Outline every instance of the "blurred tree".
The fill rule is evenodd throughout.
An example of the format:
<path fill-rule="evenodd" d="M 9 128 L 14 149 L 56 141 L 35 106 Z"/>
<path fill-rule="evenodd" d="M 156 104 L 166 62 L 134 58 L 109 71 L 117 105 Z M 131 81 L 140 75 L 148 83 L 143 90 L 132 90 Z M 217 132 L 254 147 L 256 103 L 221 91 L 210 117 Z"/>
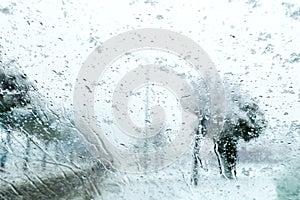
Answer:
<path fill-rule="evenodd" d="M 67 132 L 62 132 L 64 124 L 59 123 L 59 117 L 54 112 L 49 109 L 46 110 L 45 103 L 41 100 L 41 96 L 37 91 L 32 83 L 28 80 L 26 75 L 19 70 L 14 61 L 5 64 L 1 62 L 0 71 L 0 124 L 6 132 L 6 136 L 3 140 L 2 154 L 0 156 L 0 166 L 3 168 L 7 159 L 8 147 L 11 141 L 11 135 L 15 129 L 25 134 L 27 139 L 25 147 L 24 168 L 25 170 L 29 158 L 30 148 L 30 142 L 34 136 L 45 143 L 45 149 L 43 149 L 43 163 L 45 164 L 47 149 L 50 142 L 56 142 L 59 140 L 67 140 L 70 136 Z"/>
<path fill-rule="evenodd" d="M 237 80 L 235 75 L 229 73 L 224 75 L 223 81 L 226 99 L 226 114 L 223 126 L 222 131 L 213 138 L 215 145 L 214 149 L 218 159 L 221 174 L 226 178 L 230 179 L 235 178 L 236 173 L 237 155 L 238 157 L 237 147 L 238 141 L 242 139 L 247 142 L 258 137 L 265 130 L 267 123 L 263 112 L 259 107 L 257 102 L 247 94 L 247 92 L 241 90 L 241 81 Z M 197 91 L 202 99 L 199 118 L 199 127 L 196 133 L 195 138 L 193 155 L 194 159 L 193 164 L 193 175 L 192 180 L 195 185 L 197 185 L 198 166 L 202 166 L 202 162 L 199 156 L 199 152 L 201 148 L 201 137 L 207 137 L 207 135 L 214 135 L 207 132 L 207 128 L 210 117 L 210 106 L 209 94 L 205 88 L 205 83 L 201 82 L 201 80 L 197 80 L 193 82 Z"/>
<path fill-rule="evenodd" d="M 240 110 L 244 112 L 245 115 L 241 116 L 237 116 L 238 120 L 233 120 L 230 118 L 226 118 L 224 124 L 223 129 L 217 141 L 216 142 L 215 151 L 218 157 L 220 166 L 221 172 L 224 176 L 230 179 L 234 178 L 236 175 L 237 151 L 237 146 L 238 140 L 242 139 L 247 142 L 253 139 L 258 137 L 263 131 L 266 127 L 266 121 L 263 114 L 260 110 L 257 104 L 253 102 L 249 103 L 244 104 L 246 105 L 241 105 Z"/>

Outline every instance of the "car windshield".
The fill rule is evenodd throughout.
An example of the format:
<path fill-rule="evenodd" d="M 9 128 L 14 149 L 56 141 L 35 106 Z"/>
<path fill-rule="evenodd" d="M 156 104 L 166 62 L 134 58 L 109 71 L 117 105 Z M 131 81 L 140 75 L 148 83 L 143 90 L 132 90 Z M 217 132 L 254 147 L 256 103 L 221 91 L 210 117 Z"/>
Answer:
<path fill-rule="evenodd" d="M 192 1 L 118 0 L 89 1 L 53 0 L 34 1 L 6 0 L 0 2 L 0 199 L 141 199 L 145 200 L 170 199 L 250 199 L 300 199 L 300 124 L 299 119 L 300 103 L 300 4 L 298 0 L 275 1 L 251 0 Z"/>

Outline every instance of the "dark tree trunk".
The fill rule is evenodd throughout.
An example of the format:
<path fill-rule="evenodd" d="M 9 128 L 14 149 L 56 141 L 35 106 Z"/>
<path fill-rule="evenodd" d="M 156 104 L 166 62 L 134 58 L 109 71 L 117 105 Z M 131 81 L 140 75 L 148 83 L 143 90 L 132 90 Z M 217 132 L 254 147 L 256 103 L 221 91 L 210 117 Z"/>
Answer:
<path fill-rule="evenodd" d="M 221 138 L 215 143 L 215 151 L 217 155 L 221 174 L 225 176 L 226 178 L 231 179 L 235 178 L 236 177 L 236 173 L 237 153 L 237 140 L 235 137 L 231 136 L 225 136 Z"/>
<path fill-rule="evenodd" d="M 200 121 L 200 124 L 197 130 L 195 135 L 195 139 L 193 153 L 193 164 L 192 177 L 192 181 L 194 185 L 198 185 L 198 176 L 199 166 L 202 167 L 202 162 L 199 156 L 200 149 L 201 145 L 201 137 L 205 136 L 206 132 L 206 123 L 205 125 L 206 120 L 204 116 Z"/>

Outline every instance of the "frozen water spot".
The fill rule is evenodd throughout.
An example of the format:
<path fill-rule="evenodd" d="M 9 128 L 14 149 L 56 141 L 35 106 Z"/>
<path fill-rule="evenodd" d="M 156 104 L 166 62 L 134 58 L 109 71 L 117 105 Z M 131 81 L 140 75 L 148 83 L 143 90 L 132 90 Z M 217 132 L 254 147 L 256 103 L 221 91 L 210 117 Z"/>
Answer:
<path fill-rule="evenodd" d="M 0 12 L 4 14 L 8 15 L 12 14 L 11 10 L 7 7 L 3 8 L 0 8 Z"/>
<path fill-rule="evenodd" d="M 286 14 L 285 12 L 286 16 L 287 16 L 293 19 L 294 20 L 300 21 L 300 7 L 297 5 L 291 3 L 283 2 L 282 5 L 286 7 Z"/>
<path fill-rule="evenodd" d="M 258 37 L 257 41 L 266 41 L 270 39 L 271 39 L 271 34 L 267 33 L 263 32 L 265 33 L 260 33 Z"/>
<path fill-rule="evenodd" d="M 250 0 L 246 1 L 246 4 L 252 6 L 252 8 L 256 8 L 261 6 L 260 0 Z"/>
<path fill-rule="evenodd" d="M 6 15 L 12 15 L 13 14 L 13 10 L 16 5 L 16 3 L 10 3 L 9 5 L 4 7 L 0 6 L 0 12 Z"/>
<path fill-rule="evenodd" d="M 287 60 L 286 58 L 284 63 L 288 63 L 292 64 L 299 63 L 300 61 L 300 53 L 296 54 L 298 53 L 292 53 L 288 59 Z"/>
<path fill-rule="evenodd" d="M 274 45 L 270 44 L 268 44 L 265 48 L 263 52 L 263 54 L 269 53 L 273 53 L 274 51 Z"/>
<path fill-rule="evenodd" d="M 164 17 L 162 15 L 158 15 L 155 17 L 159 20 L 162 20 Z"/>
<path fill-rule="evenodd" d="M 147 4 L 148 4 L 155 7 L 158 3 L 157 1 L 153 0 L 145 0 L 144 3 Z"/>

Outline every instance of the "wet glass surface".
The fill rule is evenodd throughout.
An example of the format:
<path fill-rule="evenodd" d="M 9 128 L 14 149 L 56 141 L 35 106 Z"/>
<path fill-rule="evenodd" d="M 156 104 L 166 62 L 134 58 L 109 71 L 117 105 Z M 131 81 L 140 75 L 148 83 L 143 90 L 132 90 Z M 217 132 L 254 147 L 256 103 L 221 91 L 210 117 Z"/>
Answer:
<path fill-rule="evenodd" d="M 260 0 L 230 1 L 166 1 L 162 2 L 150 0 L 110 1 L 74 1 L 64 0 L 26 1 L 5 0 L 0 3 L 0 199 L 296 199 L 300 199 L 300 128 L 299 116 L 300 88 L 299 78 L 300 70 L 300 27 L 300 3 L 295 0 L 268 2 Z M 91 84 L 93 88 L 83 85 L 84 91 L 93 93 L 93 100 L 81 103 L 89 105 L 92 101 L 96 121 L 102 132 L 92 132 L 89 138 L 82 127 L 76 121 L 74 105 L 74 93 L 79 72 L 92 52 L 105 52 L 105 41 L 124 32 L 143 28 L 167 29 L 182 34 L 199 44 L 211 59 L 222 81 L 226 111 L 221 131 L 214 133 L 208 132 L 213 115 L 211 98 L 217 95 L 209 93 L 208 74 L 198 77 L 189 60 L 194 55 L 179 55 L 170 51 L 162 52 L 154 48 L 138 50 L 123 54 L 108 64 L 106 75 Z M 137 128 L 127 134 L 115 121 L 118 116 L 113 116 L 113 109 L 122 108 L 123 101 L 113 102 L 113 94 L 120 81 L 120 93 L 132 84 L 136 87 L 128 96 L 128 117 Z M 171 69 L 193 89 L 191 95 L 185 91 L 179 94 L 171 90 L 176 81 L 171 78 L 157 86 L 150 81 L 155 78 L 152 71 L 134 72 L 135 67 L 152 64 L 163 66 L 158 71 L 171 75 Z M 150 153 L 157 152 L 181 137 L 179 131 L 183 121 L 189 125 L 184 131 L 187 137 L 192 136 L 193 140 L 186 144 L 183 137 L 178 149 L 185 148 L 184 152 L 171 161 L 159 154 L 150 159 Z M 129 162 L 120 171 L 116 164 L 119 160 L 113 148 L 129 152 L 133 155 L 121 159 Z M 92 137 L 98 134 L 107 137 L 107 142 L 100 146 L 101 141 Z M 127 173 L 132 162 L 137 173 Z M 188 110 L 186 119 L 181 116 L 184 109 Z M 127 38 L 120 42 L 132 43 L 133 39 Z M 138 86 L 138 78 L 143 77 L 144 83 Z M 150 110 L 158 104 L 162 107 Z M 147 126 L 145 133 L 140 130 Z M 136 154 L 138 159 L 133 163 Z M 129 71 L 132 76 L 128 78 Z"/>

